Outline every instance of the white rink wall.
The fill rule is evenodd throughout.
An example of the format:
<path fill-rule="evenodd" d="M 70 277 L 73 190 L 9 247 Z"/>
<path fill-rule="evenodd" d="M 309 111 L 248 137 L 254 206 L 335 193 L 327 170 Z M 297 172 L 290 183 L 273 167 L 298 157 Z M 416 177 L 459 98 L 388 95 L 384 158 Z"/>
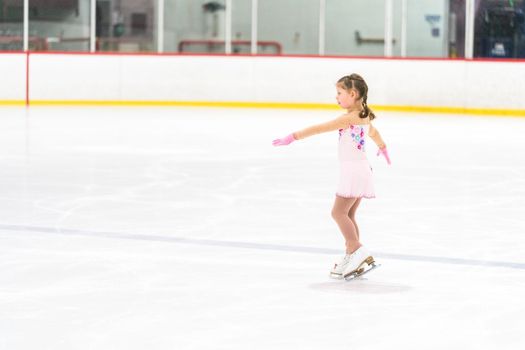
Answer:
<path fill-rule="evenodd" d="M 25 101 L 26 91 L 26 54 L 6 53 L 0 53 L 0 103 L 5 102 Z"/>
<path fill-rule="evenodd" d="M 525 110 L 525 62 L 487 61 L 349 58 L 213 56 L 68 54 L 45 54 L 31 53 L 29 63 L 29 100 L 35 103 L 121 102 L 128 103 L 149 101 L 161 103 L 192 102 L 196 103 L 223 102 L 320 104 L 330 105 L 335 102 L 334 84 L 341 75 L 357 72 L 364 76 L 370 86 L 369 103 L 376 106 L 386 106 L 481 109 Z M 25 54 L 0 54 L 0 73 L 3 77 L 0 89 L 0 102 L 26 101 L 26 63 Z"/>

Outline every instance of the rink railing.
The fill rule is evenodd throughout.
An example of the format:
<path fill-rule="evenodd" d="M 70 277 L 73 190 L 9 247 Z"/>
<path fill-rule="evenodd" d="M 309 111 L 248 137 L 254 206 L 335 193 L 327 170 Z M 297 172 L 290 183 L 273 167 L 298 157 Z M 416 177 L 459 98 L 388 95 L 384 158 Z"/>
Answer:
<path fill-rule="evenodd" d="M 49 105 L 194 106 L 217 107 L 339 109 L 335 102 L 334 84 L 341 75 L 357 72 L 364 76 L 370 88 L 369 101 L 374 109 L 386 111 L 525 116 L 525 62 L 513 60 L 415 59 L 364 57 L 277 56 L 172 54 L 58 53 L 6 53 L 0 53 L 0 105 Z"/>

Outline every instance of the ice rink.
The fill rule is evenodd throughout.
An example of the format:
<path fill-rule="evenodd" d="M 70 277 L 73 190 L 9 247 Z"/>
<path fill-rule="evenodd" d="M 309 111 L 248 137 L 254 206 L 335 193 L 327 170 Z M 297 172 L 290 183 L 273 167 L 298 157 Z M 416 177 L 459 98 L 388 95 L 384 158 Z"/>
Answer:
<path fill-rule="evenodd" d="M 376 124 L 388 146 L 393 166 L 376 157 L 373 143 L 368 144 L 368 155 L 374 171 L 377 199 L 364 200 L 357 215 L 363 241 L 382 266 L 362 279 L 350 282 L 329 280 L 328 273 L 335 259 L 343 254 L 343 239 L 330 215 L 337 179 L 337 132 L 321 135 L 278 148 L 271 147 L 271 141 L 298 129 L 336 117 L 339 111 L 187 108 L 2 107 L 0 113 L 0 350 L 124 350 L 369 349 L 525 349 L 525 118 L 480 117 L 456 115 L 423 115 L 379 112 Z"/>

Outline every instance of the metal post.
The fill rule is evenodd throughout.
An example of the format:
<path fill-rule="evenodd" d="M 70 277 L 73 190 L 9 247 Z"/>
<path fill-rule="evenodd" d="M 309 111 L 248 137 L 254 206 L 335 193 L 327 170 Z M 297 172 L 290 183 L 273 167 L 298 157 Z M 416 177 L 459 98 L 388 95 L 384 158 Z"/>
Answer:
<path fill-rule="evenodd" d="M 24 0 L 23 5 L 23 48 L 24 52 L 28 52 L 29 50 L 29 0 Z"/>
<path fill-rule="evenodd" d="M 96 51 L 96 39 L 97 41 L 96 34 L 96 0 L 90 0 L 90 47 L 89 51 L 92 53 Z"/>
<path fill-rule="evenodd" d="M 392 43 L 393 37 L 393 0 L 385 0 L 385 5 L 384 38 L 384 57 L 393 57 L 393 47 Z"/>
<path fill-rule="evenodd" d="M 475 0 L 466 0 L 465 4 L 466 6 L 465 17 L 466 15 L 465 22 L 465 59 L 472 59 L 474 55 L 474 33 L 475 11 Z"/>
<path fill-rule="evenodd" d="M 323 56 L 325 53 L 325 43 L 326 21 L 326 0 L 320 0 L 319 9 L 319 55 Z"/>
<path fill-rule="evenodd" d="M 444 15 L 443 32 L 443 57 L 450 57 L 449 49 L 450 43 L 449 44 L 450 34 L 450 28 L 451 30 L 450 23 L 451 16 L 450 7 L 450 1 L 445 1 L 443 5 L 444 5 L 444 14 L 448 14 L 449 15 Z"/>
<path fill-rule="evenodd" d="M 232 52 L 232 0 L 226 0 L 225 27 L 226 25 L 225 32 L 225 53 L 227 54 L 231 54 Z"/>
<path fill-rule="evenodd" d="M 164 51 L 164 20 L 165 4 L 165 0 L 158 0 L 158 9 L 157 14 L 158 12 L 157 24 L 158 22 L 157 29 L 157 52 L 159 53 L 163 53 Z"/>
<path fill-rule="evenodd" d="M 257 46 L 258 34 L 257 30 L 258 26 L 258 0 L 252 0 L 251 27 L 251 54 L 256 56 L 257 52 Z"/>
<path fill-rule="evenodd" d="M 402 0 L 401 5 L 401 37 L 400 41 L 401 51 L 401 57 L 407 57 L 407 31 L 408 17 L 407 0 Z"/>

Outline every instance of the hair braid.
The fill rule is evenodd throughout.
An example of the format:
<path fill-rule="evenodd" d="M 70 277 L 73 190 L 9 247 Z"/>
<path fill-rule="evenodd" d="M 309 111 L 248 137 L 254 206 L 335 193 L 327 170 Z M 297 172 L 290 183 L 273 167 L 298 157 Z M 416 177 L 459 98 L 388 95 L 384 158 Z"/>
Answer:
<path fill-rule="evenodd" d="M 362 101 L 363 110 L 361 111 L 359 116 L 362 118 L 364 118 L 368 117 L 369 113 L 369 109 L 367 105 L 367 95 L 363 96 L 363 103 Z"/>

